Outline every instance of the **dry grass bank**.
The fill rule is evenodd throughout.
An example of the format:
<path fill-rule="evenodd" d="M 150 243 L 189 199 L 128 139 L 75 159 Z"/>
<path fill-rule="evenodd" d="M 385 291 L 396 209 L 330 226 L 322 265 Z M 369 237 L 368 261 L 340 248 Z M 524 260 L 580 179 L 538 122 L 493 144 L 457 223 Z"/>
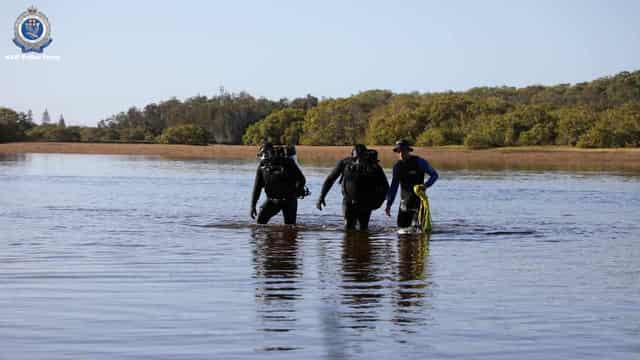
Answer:
<path fill-rule="evenodd" d="M 471 150 L 460 147 L 439 147 L 437 148 L 416 148 L 416 154 L 426 157 L 435 167 L 445 169 L 496 169 L 568 170 L 619 171 L 640 172 L 640 149 L 578 149 L 566 147 L 524 147 L 481 150 Z M 257 146 L 218 145 L 200 146 L 147 144 L 42 143 L 9 143 L 0 145 L 0 154 L 42 153 L 102 154 L 159 156 L 171 158 L 230 159 L 255 160 Z M 309 164 L 331 164 L 350 153 L 350 147 L 297 146 L 299 161 Z M 389 146 L 375 146 L 385 166 L 390 166 L 395 160 L 395 155 Z"/>

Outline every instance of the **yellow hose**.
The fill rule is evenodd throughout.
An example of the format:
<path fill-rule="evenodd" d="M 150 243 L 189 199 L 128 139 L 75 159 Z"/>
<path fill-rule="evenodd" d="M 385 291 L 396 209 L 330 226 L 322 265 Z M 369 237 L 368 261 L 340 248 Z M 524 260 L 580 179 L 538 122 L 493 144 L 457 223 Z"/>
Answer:
<path fill-rule="evenodd" d="M 421 184 L 415 185 L 413 189 L 415 194 L 419 197 L 421 203 L 417 214 L 420 227 L 424 233 L 431 233 L 432 229 L 432 224 L 429 203 L 427 195 L 426 196 L 425 186 Z"/>

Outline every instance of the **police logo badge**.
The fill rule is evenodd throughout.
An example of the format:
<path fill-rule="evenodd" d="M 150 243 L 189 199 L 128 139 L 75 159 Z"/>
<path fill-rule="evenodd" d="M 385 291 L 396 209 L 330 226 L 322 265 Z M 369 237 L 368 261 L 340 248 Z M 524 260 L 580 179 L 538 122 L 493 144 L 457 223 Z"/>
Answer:
<path fill-rule="evenodd" d="M 13 40 L 16 45 L 21 48 L 22 52 L 25 53 L 31 52 L 42 53 L 44 48 L 50 45 L 52 41 L 51 34 L 51 27 L 48 18 L 41 12 L 32 6 L 18 17 L 14 27 L 15 37 Z"/>

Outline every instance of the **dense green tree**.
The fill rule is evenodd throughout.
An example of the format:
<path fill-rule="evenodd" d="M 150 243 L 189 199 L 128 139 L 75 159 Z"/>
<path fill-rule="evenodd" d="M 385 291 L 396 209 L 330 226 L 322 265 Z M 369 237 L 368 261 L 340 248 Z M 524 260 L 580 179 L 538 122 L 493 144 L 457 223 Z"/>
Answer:
<path fill-rule="evenodd" d="M 310 109 L 317 106 L 318 104 L 318 98 L 308 94 L 306 97 L 302 98 L 297 98 L 292 101 L 289 105 L 289 107 L 296 109 L 303 110 L 305 113 Z"/>
<path fill-rule="evenodd" d="M 302 130 L 302 126 L 305 114 L 304 110 L 293 108 L 288 108 L 273 112 L 264 119 L 249 126 L 244 134 L 243 139 L 243 144 L 259 144 L 266 141 L 278 144 L 298 144 Z"/>
<path fill-rule="evenodd" d="M 207 145 L 209 137 L 205 129 L 196 125 L 186 124 L 165 129 L 160 137 L 159 142 L 165 144 L 175 144 L 198 145 Z"/>
<path fill-rule="evenodd" d="M 369 116 L 369 124 L 366 135 L 366 142 L 370 144 L 388 145 L 393 143 L 400 138 L 404 138 L 408 140 L 414 140 L 423 130 L 427 123 L 427 114 L 423 109 L 419 109 L 421 105 L 421 99 L 418 95 L 405 94 L 394 96 L 384 105 L 374 109 Z"/>
<path fill-rule="evenodd" d="M 386 104 L 392 96 L 391 92 L 384 90 L 372 90 L 357 94 L 348 98 L 338 99 L 329 99 L 322 101 L 315 107 L 308 111 L 305 117 L 302 136 L 300 142 L 309 145 L 350 145 L 364 142 L 369 120 L 369 113 L 378 107 Z"/>
<path fill-rule="evenodd" d="M 581 147 L 598 147 L 602 148 L 609 147 L 636 147 L 640 146 L 640 104 L 636 103 L 630 103 L 622 106 L 623 107 L 608 110 L 600 114 L 596 122 L 580 139 L 577 145 Z"/>
<path fill-rule="evenodd" d="M 42 124 L 44 125 L 37 126 L 27 131 L 26 135 L 29 140 L 36 141 L 66 142 L 79 142 L 82 138 L 82 132 L 81 128 L 76 126 L 60 127 L 56 124 Z"/>
<path fill-rule="evenodd" d="M 20 133 L 18 124 L 19 118 L 19 114 L 12 109 L 4 108 L 0 107 L 0 142 L 6 142 L 15 141 L 20 138 Z"/>
<path fill-rule="evenodd" d="M 577 106 L 567 107 L 554 111 L 554 115 L 558 118 L 557 127 L 557 133 L 556 144 L 563 145 L 575 146 L 580 138 L 593 126 L 597 118 L 597 114 L 592 108 L 582 105 Z"/>

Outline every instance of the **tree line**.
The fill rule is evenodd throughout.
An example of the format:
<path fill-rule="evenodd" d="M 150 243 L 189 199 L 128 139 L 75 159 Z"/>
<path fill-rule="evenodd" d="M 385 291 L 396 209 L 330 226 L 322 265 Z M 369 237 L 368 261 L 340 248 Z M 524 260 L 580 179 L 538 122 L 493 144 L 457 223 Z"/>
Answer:
<path fill-rule="evenodd" d="M 34 125 L 25 114 L 6 109 L 0 109 L 0 142 L 13 140 L 144 142 L 202 144 L 258 144 L 264 141 L 287 144 L 324 145 L 350 145 L 356 143 L 387 145 L 402 137 L 420 146 L 464 145 L 471 148 L 536 145 L 563 145 L 585 147 L 640 147 L 640 70 L 571 85 L 512 87 L 477 87 L 464 92 L 414 93 L 395 94 L 386 90 L 369 90 L 348 97 L 319 99 L 310 95 L 301 98 L 273 100 L 254 97 L 246 93 L 232 94 L 224 92 L 212 97 L 198 96 L 181 101 L 175 98 L 146 106 L 142 109 L 134 107 L 103 120 L 95 127 L 62 127 L 58 125 Z"/>

